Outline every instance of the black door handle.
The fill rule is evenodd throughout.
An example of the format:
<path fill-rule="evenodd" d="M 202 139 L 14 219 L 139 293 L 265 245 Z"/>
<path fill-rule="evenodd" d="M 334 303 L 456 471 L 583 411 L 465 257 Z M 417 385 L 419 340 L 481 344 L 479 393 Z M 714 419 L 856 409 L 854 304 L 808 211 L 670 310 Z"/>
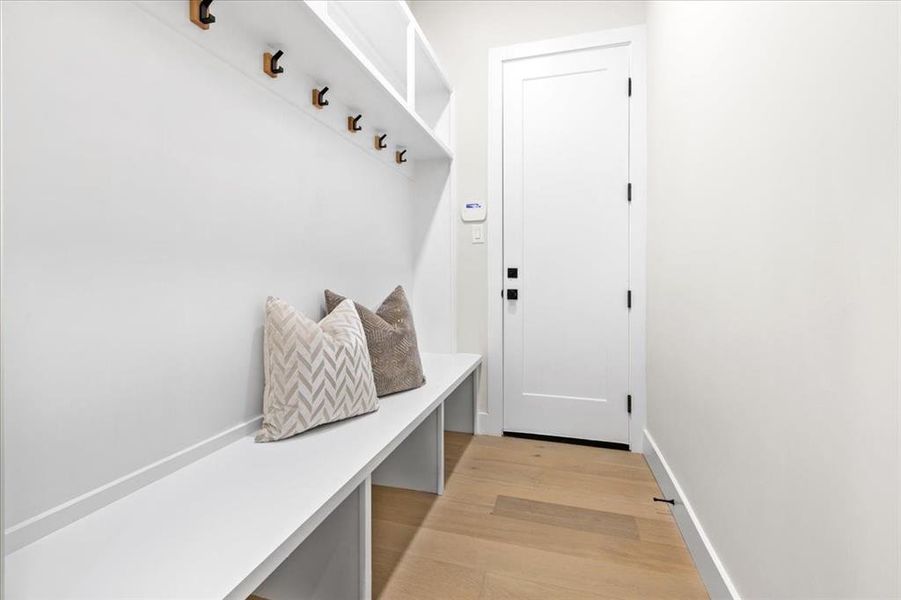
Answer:
<path fill-rule="evenodd" d="M 506 299 L 509 300 L 518 300 L 518 290 L 516 289 L 507 289 L 506 292 Z"/>

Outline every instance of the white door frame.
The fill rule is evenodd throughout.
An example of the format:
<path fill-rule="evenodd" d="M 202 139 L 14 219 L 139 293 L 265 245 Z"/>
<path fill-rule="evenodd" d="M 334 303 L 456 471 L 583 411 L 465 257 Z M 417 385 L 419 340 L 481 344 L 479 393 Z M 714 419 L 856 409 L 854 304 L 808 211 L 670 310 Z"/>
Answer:
<path fill-rule="evenodd" d="M 503 383 L 503 218 L 503 62 L 513 60 L 590 48 L 625 45 L 632 46 L 631 63 L 632 93 L 630 107 L 630 180 L 632 184 L 632 200 L 630 210 L 630 288 L 632 292 L 632 309 L 629 314 L 630 328 L 630 383 L 632 399 L 632 412 L 629 426 L 630 447 L 633 452 L 642 452 L 643 434 L 646 418 L 646 280 L 647 197 L 646 30 L 644 25 L 628 27 L 491 49 L 489 53 L 489 108 L 487 232 L 488 274 L 487 296 L 488 306 L 488 337 L 486 363 L 488 410 L 478 415 L 478 433 L 500 435 L 503 431 L 504 388 Z"/>

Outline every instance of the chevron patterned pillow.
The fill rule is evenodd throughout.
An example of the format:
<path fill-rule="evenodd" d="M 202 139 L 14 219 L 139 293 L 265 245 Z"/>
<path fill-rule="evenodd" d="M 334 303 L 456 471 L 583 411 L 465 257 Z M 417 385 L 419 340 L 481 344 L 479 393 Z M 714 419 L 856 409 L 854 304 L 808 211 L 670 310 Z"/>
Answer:
<path fill-rule="evenodd" d="M 359 304 L 355 305 L 364 326 L 378 397 L 422 386 L 425 382 L 411 310 L 402 286 L 398 286 L 384 301 L 374 313 Z M 326 289 L 325 294 L 326 305 L 329 312 L 336 310 L 347 299 Z"/>
<path fill-rule="evenodd" d="M 317 324 L 282 300 L 269 296 L 265 308 L 264 345 L 264 373 L 265 377 L 263 426 L 256 436 L 256 442 L 274 441 L 295 435 L 316 426 L 377 410 L 378 402 L 363 325 L 351 301 L 343 302 Z"/>

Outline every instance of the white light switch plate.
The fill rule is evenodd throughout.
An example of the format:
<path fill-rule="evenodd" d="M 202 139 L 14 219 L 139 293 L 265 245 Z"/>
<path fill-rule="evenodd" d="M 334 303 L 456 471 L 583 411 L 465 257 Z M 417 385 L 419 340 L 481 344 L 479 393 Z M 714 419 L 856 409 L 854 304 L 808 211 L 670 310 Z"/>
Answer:
<path fill-rule="evenodd" d="M 484 234 L 483 225 L 478 224 L 476 225 L 472 225 L 471 228 L 472 244 L 480 244 L 484 243 Z"/>

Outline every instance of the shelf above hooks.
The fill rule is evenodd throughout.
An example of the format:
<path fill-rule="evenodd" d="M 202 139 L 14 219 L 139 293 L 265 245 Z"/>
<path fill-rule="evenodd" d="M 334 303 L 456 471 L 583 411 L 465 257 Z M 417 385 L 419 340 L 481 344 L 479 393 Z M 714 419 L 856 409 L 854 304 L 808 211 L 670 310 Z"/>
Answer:
<path fill-rule="evenodd" d="M 280 50 L 284 53 L 276 68 L 290 58 L 290 67 L 284 65 L 285 72 L 278 76 L 278 85 L 269 86 L 269 91 L 317 119 L 329 124 L 342 134 L 348 133 L 346 117 L 363 113 L 367 120 L 358 122 L 369 132 L 390 132 L 391 141 L 407 149 L 409 163 L 433 159 L 453 159 L 453 154 L 446 143 L 379 71 L 367 55 L 329 16 L 330 2 L 309 2 L 302 0 L 289 0 L 278 2 L 211 2 L 211 9 L 217 20 L 215 35 L 208 35 L 193 27 L 185 28 L 185 4 L 196 3 L 196 12 L 199 19 L 201 0 L 162 2 L 151 0 L 136 0 L 141 8 L 189 39 L 194 43 L 253 79 L 259 80 L 263 52 L 268 49 L 273 55 Z M 332 86 L 323 99 L 339 110 L 338 114 L 311 105 L 313 87 L 322 90 L 325 82 Z M 361 147 L 372 149 L 369 136 L 358 136 Z M 394 155 L 390 152 L 385 161 L 394 165 Z"/>

